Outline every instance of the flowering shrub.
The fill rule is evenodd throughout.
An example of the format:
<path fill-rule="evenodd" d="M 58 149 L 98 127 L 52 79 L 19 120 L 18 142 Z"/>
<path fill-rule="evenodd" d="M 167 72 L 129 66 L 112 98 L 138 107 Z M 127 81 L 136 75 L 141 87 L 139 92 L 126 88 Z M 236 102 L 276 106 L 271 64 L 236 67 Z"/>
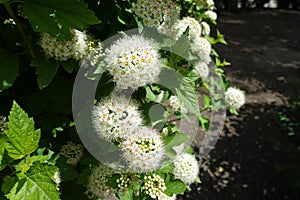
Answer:
<path fill-rule="evenodd" d="M 207 117 L 208 113 L 219 113 L 227 109 L 234 114 L 238 114 L 238 110 L 245 102 L 244 92 L 231 86 L 224 73 L 223 67 L 229 65 L 212 47 L 217 43 L 227 43 L 215 26 L 217 18 L 213 0 L 190 1 L 186 0 L 88 1 L 68 0 L 0 0 L 0 13 L 5 22 L 0 24 L 1 31 L 0 36 L 0 100 L 0 155 L 1 199 L 97 199 L 176 199 L 177 195 L 183 194 L 188 191 L 191 184 L 200 182 L 197 154 L 193 148 L 194 138 L 198 131 L 213 132 L 213 117 Z M 215 30 L 216 36 L 210 35 Z"/>

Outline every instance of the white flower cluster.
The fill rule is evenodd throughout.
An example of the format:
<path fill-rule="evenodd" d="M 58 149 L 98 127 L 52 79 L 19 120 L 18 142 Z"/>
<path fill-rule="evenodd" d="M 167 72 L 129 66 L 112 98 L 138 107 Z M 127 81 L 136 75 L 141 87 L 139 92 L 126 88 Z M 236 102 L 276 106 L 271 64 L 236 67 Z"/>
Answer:
<path fill-rule="evenodd" d="M 161 165 L 161 163 L 165 155 L 165 147 L 162 138 L 156 130 L 146 127 L 142 127 L 138 129 L 137 128 L 136 132 L 129 136 L 125 141 L 121 143 L 121 146 L 123 151 L 122 156 L 127 161 L 129 166 L 129 170 L 139 173 L 150 172 L 158 169 Z"/>
<path fill-rule="evenodd" d="M 225 93 L 225 101 L 226 103 L 229 107 L 237 110 L 238 109 L 245 104 L 246 100 L 246 98 L 244 92 L 236 88 L 230 87 L 229 87 Z"/>
<path fill-rule="evenodd" d="M 56 190 L 60 191 L 59 190 L 59 187 L 61 182 L 60 173 L 57 169 L 57 171 L 55 173 L 53 178 L 56 184 Z"/>
<path fill-rule="evenodd" d="M 121 177 L 118 179 L 116 181 L 118 185 L 118 188 L 127 188 L 130 184 L 130 179 L 131 179 L 129 175 L 128 177 L 128 175 L 124 173 L 125 174 L 121 174 Z"/>
<path fill-rule="evenodd" d="M 193 66 L 195 67 L 194 71 L 197 75 L 203 79 L 207 79 L 207 78 L 209 74 L 209 70 L 208 65 L 204 62 L 200 61 L 198 62 Z"/>
<path fill-rule="evenodd" d="M 204 15 L 205 13 L 206 17 L 213 21 L 217 20 L 217 15 L 214 11 L 208 10 L 209 11 L 205 11 Z"/>
<path fill-rule="evenodd" d="M 81 144 L 77 144 L 77 145 L 70 141 L 69 140 L 65 146 L 64 144 L 60 150 L 60 154 L 66 157 L 67 159 L 67 163 L 71 165 L 77 165 L 77 164 L 81 159 L 83 157 L 84 149 L 82 145 Z"/>
<path fill-rule="evenodd" d="M 176 200 L 176 195 L 175 194 L 171 197 L 164 193 L 162 193 L 158 196 L 158 200 Z"/>
<path fill-rule="evenodd" d="M 199 57 L 200 61 L 207 63 L 209 63 L 211 60 L 210 54 L 211 52 L 211 45 L 209 41 L 206 38 L 202 37 L 198 37 L 193 40 L 192 41 L 192 45 L 191 49 L 193 53 L 194 53 Z"/>
<path fill-rule="evenodd" d="M 43 49 L 46 56 L 53 58 L 58 61 L 65 61 L 71 58 L 73 58 L 77 60 L 81 60 L 88 52 L 88 39 L 86 33 L 84 32 L 79 31 L 73 28 L 70 32 L 71 36 L 71 40 L 69 41 L 60 41 L 56 38 L 47 33 L 42 33 L 40 39 L 39 44 L 42 48 Z"/>
<path fill-rule="evenodd" d="M 7 128 L 7 124 L 6 117 L 4 116 L 0 116 L 0 133 L 3 133 Z"/>
<path fill-rule="evenodd" d="M 205 35 L 210 35 L 210 30 L 211 32 L 209 24 L 207 22 L 203 21 L 202 23 L 201 21 L 202 34 Z"/>
<path fill-rule="evenodd" d="M 173 173 L 176 179 L 179 179 L 183 181 L 184 183 L 189 184 L 190 184 L 196 181 L 197 177 L 198 177 L 199 169 L 198 161 L 196 160 L 195 156 L 192 155 L 187 153 L 184 153 L 177 155 L 174 160 L 174 163 L 175 167 L 173 171 Z"/>
<path fill-rule="evenodd" d="M 165 28 L 170 26 L 173 22 L 174 20 L 178 19 L 179 15 L 179 8 L 176 3 L 171 0 L 137 0 L 137 3 L 133 5 L 133 10 L 137 16 L 141 18 L 144 25 L 144 26 L 149 27 Z"/>
<path fill-rule="evenodd" d="M 189 29 L 189 38 L 192 39 L 199 37 L 201 35 L 202 29 L 200 24 L 199 21 L 192 17 L 184 17 L 183 19 L 179 20 L 174 24 L 173 29 L 174 34 L 173 39 L 178 40 L 181 35 L 185 32 L 188 27 Z"/>
<path fill-rule="evenodd" d="M 143 188 L 144 189 L 146 194 L 148 194 L 151 198 L 156 199 L 163 194 L 163 193 L 166 189 L 165 183 L 163 179 L 158 175 L 154 174 L 151 176 L 146 176 L 144 177 L 145 181 Z"/>
<path fill-rule="evenodd" d="M 173 95 L 173 96 L 170 97 L 169 102 L 170 100 L 170 105 L 172 108 L 172 109 L 176 111 L 179 110 L 181 105 L 180 104 L 178 97 Z"/>
<path fill-rule="evenodd" d="M 87 186 L 87 190 L 85 194 L 87 195 L 89 199 L 100 198 L 107 199 L 107 197 L 115 193 L 117 191 L 116 190 L 106 185 L 106 183 L 108 180 L 116 171 L 101 163 L 98 166 L 93 169 L 91 174 L 89 178 L 89 181 Z"/>
<path fill-rule="evenodd" d="M 159 73 L 160 73 L 161 69 L 160 57 L 157 49 L 151 40 L 147 39 L 142 36 L 138 35 L 131 36 L 127 36 L 116 41 L 110 48 L 105 58 L 107 65 L 107 69 L 113 77 L 113 79 L 116 83 L 116 87 L 119 89 L 124 89 L 131 88 L 135 90 L 145 85 L 157 82 Z"/>
<path fill-rule="evenodd" d="M 97 132 L 98 136 L 104 138 L 108 140 L 115 140 L 119 138 L 123 139 L 127 138 L 130 134 L 134 132 L 137 127 L 142 125 L 142 119 L 140 114 L 138 110 L 138 106 L 124 97 L 115 97 L 111 99 L 106 99 L 100 102 L 94 109 L 92 113 L 93 121 L 93 126 Z"/>

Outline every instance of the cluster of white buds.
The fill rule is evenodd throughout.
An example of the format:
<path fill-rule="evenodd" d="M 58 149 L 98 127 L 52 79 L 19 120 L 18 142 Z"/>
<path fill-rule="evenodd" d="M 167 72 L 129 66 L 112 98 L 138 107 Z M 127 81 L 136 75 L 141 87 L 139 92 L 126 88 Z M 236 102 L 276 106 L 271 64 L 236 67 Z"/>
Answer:
<path fill-rule="evenodd" d="M 201 61 L 197 62 L 194 66 L 194 71 L 199 77 L 203 79 L 207 79 L 207 78 L 209 74 L 209 70 L 208 65 L 204 62 Z"/>
<path fill-rule="evenodd" d="M 60 191 L 59 190 L 59 187 L 61 182 L 60 173 L 59 171 L 56 171 L 53 178 L 54 178 L 54 180 L 56 184 L 56 190 Z"/>
<path fill-rule="evenodd" d="M 121 145 L 123 152 L 123 157 L 127 162 L 129 166 L 129 170 L 131 170 L 134 172 L 141 173 L 150 172 L 156 170 L 160 167 L 165 154 L 165 147 L 162 138 L 156 130 L 146 127 L 140 127 L 131 135 L 123 142 L 122 141 Z"/>
<path fill-rule="evenodd" d="M 119 89 L 126 89 L 131 88 L 135 90 L 148 84 L 154 83 L 158 81 L 158 76 L 161 70 L 160 56 L 159 55 L 158 50 L 152 41 L 143 37 L 139 35 L 134 35 L 132 36 L 127 36 L 116 41 L 109 49 L 105 57 L 105 60 L 107 64 L 107 69 L 113 77 L 113 79 L 116 83 L 116 87 Z"/>
<path fill-rule="evenodd" d="M 43 48 L 44 52 L 47 57 L 53 58 L 58 61 L 65 61 L 71 58 L 73 58 L 76 60 L 81 60 L 88 52 L 88 39 L 86 33 L 84 32 L 79 31 L 75 29 L 71 29 L 70 32 L 71 36 L 71 40 L 69 41 L 60 41 L 55 37 L 54 37 L 47 33 L 42 33 L 40 38 L 39 45 Z"/>
<path fill-rule="evenodd" d="M 111 99 L 106 99 L 100 102 L 94 109 L 92 113 L 93 117 L 93 125 L 99 137 L 109 140 L 115 140 L 120 138 L 123 139 L 127 138 L 132 132 L 134 132 L 137 127 L 142 125 L 142 119 L 140 114 L 138 110 L 138 106 L 124 97 L 115 97 Z"/>
<path fill-rule="evenodd" d="M 89 178 L 89 181 L 87 186 L 87 190 L 85 193 L 88 197 L 90 199 L 100 198 L 107 199 L 108 196 L 110 196 L 116 192 L 116 190 L 106 185 L 106 184 L 110 177 L 111 178 L 114 173 L 118 173 L 116 171 L 104 164 L 100 163 L 98 166 L 93 169 L 91 174 Z"/>
<path fill-rule="evenodd" d="M 225 101 L 227 105 L 231 108 L 238 110 L 239 108 L 245 104 L 246 100 L 246 98 L 244 92 L 236 88 L 230 87 L 229 87 L 225 93 Z"/>
<path fill-rule="evenodd" d="M 180 10 L 176 3 L 172 0 L 137 0 L 136 4 L 134 4 L 133 9 L 134 13 L 139 17 L 141 18 L 144 25 L 144 26 L 149 27 L 165 28 L 169 26 L 173 23 L 174 20 L 178 19 Z"/>
<path fill-rule="evenodd" d="M 73 165 L 77 165 L 77 164 L 81 159 L 83 157 L 84 149 L 82 145 L 81 144 L 77 144 L 77 145 L 70 141 L 69 140 L 65 146 L 64 144 L 60 150 L 60 154 L 66 157 L 67 159 L 67 164 Z"/>
<path fill-rule="evenodd" d="M 150 196 L 151 198 L 156 199 L 163 194 L 163 193 L 166 189 L 166 185 L 165 184 L 164 179 L 163 179 L 158 175 L 154 174 L 151 176 L 146 176 L 144 177 L 145 183 L 143 187 L 143 190 L 144 188 L 146 194 Z"/>
<path fill-rule="evenodd" d="M 190 184 L 196 181 L 198 176 L 199 171 L 199 167 L 198 162 L 195 157 L 196 156 L 187 153 L 184 153 L 177 155 L 174 160 L 174 163 L 175 167 L 173 171 L 173 173 L 176 179 L 180 179 L 181 180 L 186 184 Z"/>
<path fill-rule="evenodd" d="M 7 124 L 6 117 L 4 116 L 0 116 L 0 134 L 2 134 L 6 129 L 7 131 Z"/>
<path fill-rule="evenodd" d="M 92 41 L 88 43 L 89 47 L 89 59 L 91 66 L 96 67 L 97 67 L 97 64 L 100 64 L 102 60 L 103 61 L 105 54 L 103 51 L 103 49 L 102 45 L 100 41 Z"/>

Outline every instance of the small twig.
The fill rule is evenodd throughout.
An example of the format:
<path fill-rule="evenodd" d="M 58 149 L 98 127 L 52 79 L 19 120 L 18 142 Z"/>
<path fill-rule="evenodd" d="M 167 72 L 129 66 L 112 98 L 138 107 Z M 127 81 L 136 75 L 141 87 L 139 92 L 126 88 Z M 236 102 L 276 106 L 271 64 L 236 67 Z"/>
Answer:
<path fill-rule="evenodd" d="M 9 14 L 12 18 L 16 24 L 17 28 L 19 31 L 24 40 L 24 41 L 27 46 L 30 53 L 33 58 L 35 58 L 36 57 L 33 49 L 25 33 L 20 25 L 20 23 L 11 7 L 9 3 L 4 3 L 4 5 Z"/>

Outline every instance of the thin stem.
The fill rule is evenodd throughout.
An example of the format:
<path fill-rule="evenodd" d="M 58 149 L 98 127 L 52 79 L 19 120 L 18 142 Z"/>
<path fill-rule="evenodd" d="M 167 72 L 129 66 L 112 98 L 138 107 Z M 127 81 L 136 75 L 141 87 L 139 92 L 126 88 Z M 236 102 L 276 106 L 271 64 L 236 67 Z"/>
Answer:
<path fill-rule="evenodd" d="M 20 33 L 24 40 L 24 42 L 25 42 L 32 57 L 34 58 L 36 57 L 32 47 L 25 33 L 20 25 L 20 23 L 13 11 L 10 5 L 11 4 L 5 3 L 4 4 L 4 5 L 9 14 L 15 22 L 18 30 L 19 30 Z"/>
<path fill-rule="evenodd" d="M 169 123 L 181 120 L 181 118 L 177 118 L 173 119 L 166 122 Z"/>

